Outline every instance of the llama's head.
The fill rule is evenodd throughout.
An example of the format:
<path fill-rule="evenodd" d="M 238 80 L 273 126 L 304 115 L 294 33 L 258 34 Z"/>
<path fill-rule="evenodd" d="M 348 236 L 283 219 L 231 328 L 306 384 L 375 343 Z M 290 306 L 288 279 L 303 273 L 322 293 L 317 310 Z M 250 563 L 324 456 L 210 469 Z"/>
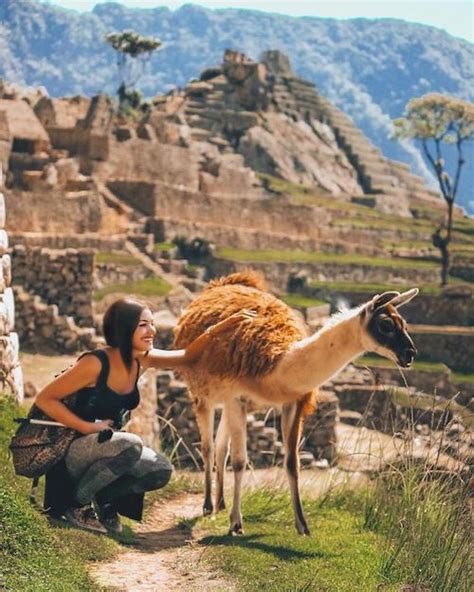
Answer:
<path fill-rule="evenodd" d="M 361 314 L 365 329 L 363 337 L 363 343 L 367 351 L 372 351 L 394 361 L 402 367 L 409 367 L 412 363 L 417 352 L 413 342 L 407 331 L 406 320 L 398 313 L 398 308 L 410 301 L 418 294 L 419 289 L 415 288 L 401 294 L 397 292 L 387 292 L 376 296 L 362 308 Z"/>

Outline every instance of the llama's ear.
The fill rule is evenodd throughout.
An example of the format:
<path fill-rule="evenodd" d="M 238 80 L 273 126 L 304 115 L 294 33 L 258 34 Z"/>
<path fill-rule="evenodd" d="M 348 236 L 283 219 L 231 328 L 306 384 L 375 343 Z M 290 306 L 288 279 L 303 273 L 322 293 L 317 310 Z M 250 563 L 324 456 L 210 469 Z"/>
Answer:
<path fill-rule="evenodd" d="M 400 293 L 396 291 L 389 291 L 379 295 L 375 295 L 372 299 L 369 304 L 369 311 L 373 311 L 389 303 L 392 303 L 395 298 L 400 297 Z"/>
<path fill-rule="evenodd" d="M 391 299 L 390 304 L 397 308 L 407 303 L 413 299 L 419 292 L 419 288 L 414 288 L 412 289 L 407 291 L 399 295 L 392 300 Z"/>

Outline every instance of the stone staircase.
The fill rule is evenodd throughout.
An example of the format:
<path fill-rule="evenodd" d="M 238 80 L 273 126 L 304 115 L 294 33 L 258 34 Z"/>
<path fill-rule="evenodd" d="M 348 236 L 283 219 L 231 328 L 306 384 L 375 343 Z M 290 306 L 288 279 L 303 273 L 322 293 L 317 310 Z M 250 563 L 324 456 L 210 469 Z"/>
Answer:
<path fill-rule="evenodd" d="M 364 136 L 353 123 L 350 118 L 324 98 L 320 96 L 321 111 L 335 132 L 339 142 L 353 165 L 357 169 L 362 186 L 367 194 L 391 196 L 396 199 L 405 196 L 411 200 L 418 200 L 426 202 L 435 207 L 444 207 L 438 192 L 428 189 L 424 179 L 410 172 L 410 166 L 384 158 L 379 149 L 373 146 L 371 142 Z"/>
<path fill-rule="evenodd" d="M 339 144 L 358 173 L 359 181 L 365 193 L 372 197 L 354 198 L 355 203 L 377 206 L 386 211 L 410 216 L 408 201 L 412 204 L 413 200 L 427 203 L 436 208 L 444 208 L 439 193 L 428 188 L 424 179 L 410 172 L 408 165 L 387 159 L 354 124 L 350 118 L 317 92 L 315 85 L 296 76 L 281 76 L 276 79 L 273 98 L 276 108 L 294 120 L 314 118 L 330 125 L 334 131 Z M 384 206 L 383 200 L 394 204 Z"/>

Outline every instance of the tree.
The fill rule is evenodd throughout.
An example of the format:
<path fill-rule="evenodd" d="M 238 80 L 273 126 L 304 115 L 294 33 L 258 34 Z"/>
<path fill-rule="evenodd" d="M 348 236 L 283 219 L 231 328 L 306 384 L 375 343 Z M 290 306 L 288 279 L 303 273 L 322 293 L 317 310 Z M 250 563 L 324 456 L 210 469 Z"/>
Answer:
<path fill-rule="evenodd" d="M 117 62 L 121 83 L 117 91 L 119 102 L 119 109 L 129 106 L 135 108 L 140 107 L 141 95 L 134 87 L 143 73 L 145 65 L 149 60 L 153 52 L 161 48 L 162 44 L 158 38 L 142 36 L 131 30 L 126 31 L 110 33 L 105 36 L 105 40 L 117 53 Z"/>
<path fill-rule="evenodd" d="M 432 245 L 439 249 L 441 254 L 441 285 L 447 285 L 450 262 L 449 246 L 452 236 L 453 214 L 453 207 L 458 191 L 462 168 L 465 163 L 463 151 L 464 143 L 474 139 L 474 104 L 453 97 L 435 93 L 431 93 L 411 100 L 406 105 L 404 117 L 394 120 L 395 132 L 395 137 L 401 138 L 414 139 L 421 142 L 422 148 L 430 166 L 434 172 L 442 195 L 447 205 L 447 220 L 440 225 L 432 235 Z M 448 145 L 455 146 L 457 157 L 457 161 L 452 177 L 446 169 L 446 161 L 444 157 Z"/>

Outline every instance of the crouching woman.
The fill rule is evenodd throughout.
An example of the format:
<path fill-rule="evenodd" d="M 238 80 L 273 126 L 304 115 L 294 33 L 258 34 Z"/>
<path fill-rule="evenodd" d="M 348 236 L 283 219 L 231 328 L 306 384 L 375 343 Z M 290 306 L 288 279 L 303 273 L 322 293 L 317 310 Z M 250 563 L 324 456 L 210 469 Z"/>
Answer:
<path fill-rule="evenodd" d="M 140 521 L 142 514 L 144 492 L 160 488 L 167 484 L 172 474 L 172 465 L 166 457 L 145 446 L 136 434 L 115 431 L 109 439 L 101 442 L 97 434 L 112 426 L 120 428 L 120 420 L 126 412 L 138 407 L 140 399 L 137 383 L 140 373 L 149 368 L 177 368 L 197 361 L 214 336 L 252 315 L 245 312 L 234 315 L 209 328 L 184 350 L 166 351 L 152 348 L 156 332 L 151 311 L 140 303 L 125 298 L 112 304 L 104 315 L 103 328 L 107 348 L 84 353 L 74 365 L 42 389 L 36 400 L 37 406 L 51 418 L 77 431 L 79 436 L 72 442 L 64 459 L 56 464 L 46 476 L 45 507 L 51 516 L 64 519 L 74 526 L 98 532 L 121 532 L 120 514 Z M 74 405 L 70 409 L 63 402 L 74 393 Z"/>

